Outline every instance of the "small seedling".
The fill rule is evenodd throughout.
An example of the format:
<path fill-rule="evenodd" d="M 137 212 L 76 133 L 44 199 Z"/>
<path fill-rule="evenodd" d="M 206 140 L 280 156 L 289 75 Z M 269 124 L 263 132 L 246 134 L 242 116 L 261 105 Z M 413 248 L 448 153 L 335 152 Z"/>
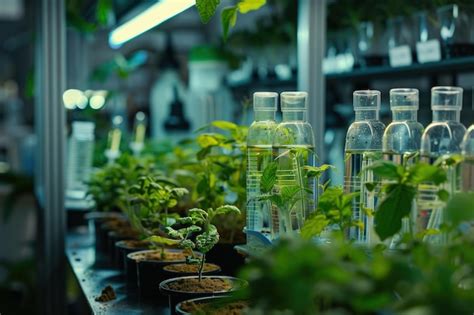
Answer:
<path fill-rule="evenodd" d="M 167 227 L 167 234 L 171 239 L 164 238 L 159 236 L 151 236 L 149 240 L 162 243 L 164 242 L 171 245 L 177 245 L 182 248 L 189 250 L 191 254 L 187 259 L 187 263 L 192 264 L 199 264 L 199 272 L 198 270 L 199 281 L 201 281 L 204 264 L 206 260 L 206 254 L 219 242 L 219 234 L 215 225 L 212 223 L 215 217 L 219 215 L 240 214 L 240 210 L 236 207 L 231 205 L 225 205 L 215 209 L 210 208 L 206 211 L 202 209 L 196 208 L 189 210 L 187 217 L 180 218 L 177 223 L 184 227 L 176 229 L 172 227 Z M 193 250 L 199 251 L 202 255 L 195 255 Z"/>

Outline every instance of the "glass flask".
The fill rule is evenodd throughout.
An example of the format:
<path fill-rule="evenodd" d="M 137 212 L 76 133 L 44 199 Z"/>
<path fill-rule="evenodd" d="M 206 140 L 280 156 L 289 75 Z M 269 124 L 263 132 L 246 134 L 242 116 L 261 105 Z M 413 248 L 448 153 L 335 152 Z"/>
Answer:
<path fill-rule="evenodd" d="M 123 118 L 118 115 L 113 117 L 112 122 L 112 128 L 108 134 L 108 138 L 107 147 L 105 153 L 109 163 L 113 163 L 120 155 L 120 147 L 122 134 L 122 130 L 121 130 L 123 122 Z"/>
<path fill-rule="evenodd" d="M 263 235 L 268 238 L 271 238 L 271 202 L 258 200 L 262 194 L 260 190 L 260 182 L 263 171 L 272 161 L 272 142 L 275 130 L 277 125 L 275 121 L 275 115 L 277 108 L 278 93 L 269 92 L 258 92 L 253 95 L 254 120 L 248 130 L 247 143 L 247 172 L 246 181 L 247 198 L 246 219 L 247 245 L 253 247 L 257 247 L 259 243 L 259 236 Z"/>
<path fill-rule="evenodd" d="M 438 8 L 437 13 L 440 26 L 440 36 L 442 40 L 446 56 L 446 58 L 465 56 L 471 56 L 474 52 L 474 45 L 471 44 L 472 38 L 472 31 L 468 9 L 457 4 L 450 4 Z"/>
<path fill-rule="evenodd" d="M 349 238 L 361 244 L 370 244 L 376 242 L 378 239 L 374 231 L 372 216 L 367 215 L 367 209 L 373 210 L 376 209 L 377 201 L 374 192 L 369 192 L 366 188 L 366 183 L 374 183 L 378 180 L 373 176 L 373 172 L 365 169 L 377 160 L 382 159 L 382 141 L 385 125 L 379 120 L 380 100 L 380 92 L 375 90 L 361 90 L 353 92 L 353 99 L 355 115 L 355 120 L 350 126 L 347 132 L 345 147 L 345 164 L 344 189 L 346 193 L 360 192 L 359 197 L 354 198 L 352 206 L 353 219 L 363 223 L 363 228 L 354 227 L 349 230 Z"/>
<path fill-rule="evenodd" d="M 474 123 L 467 130 L 462 143 L 462 151 L 463 159 L 461 172 L 462 182 L 462 191 L 467 192 L 474 192 Z"/>
<path fill-rule="evenodd" d="M 417 113 L 419 106 L 419 92 L 417 89 L 403 88 L 390 89 L 390 103 L 393 121 L 386 128 L 383 137 L 383 149 L 384 159 L 388 160 L 400 165 L 409 165 L 413 164 L 419 160 L 419 153 L 424 126 L 417 121 Z M 402 233 L 412 233 L 412 228 L 411 222 L 414 222 L 416 218 L 416 203 L 412 204 L 411 218 L 403 218 Z M 390 246 L 396 246 L 399 236 L 392 238 Z"/>
<path fill-rule="evenodd" d="M 138 112 L 137 112 L 135 116 L 134 125 L 133 138 L 131 144 L 130 142 L 130 147 L 132 151 L 135 156 L 139 156 L 143 150 L 145 141 L 147 124 L 147 119 L 146 114 L 140 111 Z"/>
<path fill-rule="evenodd" d="M 277 126 L 273 140 L 273 157 L 277 165 L 277 179 L 275 187 L 276 192 L 283 195 L 291 189 L 299 190 L 295 196 L 297 202 L 291 207 L 282 208 L 272 207 L 272 228 L 274 234 L 285 235 L 289 235 L 301 228 L 305 218 L 314 211 L 316 194 L 314 180 L 306 178 L 306 173 L 305 166 L 314 166 L 314 137 L 312 127 L 307 121 L 307 92 L 282 92 L 281 98 L 282 122 Z"/>
<path fill-rule="evenodd" d="M 66 194 L 68 198 L 77 199 L 81 199 L 85 197 L 87 189 L 87 185 L 86 182 L 89 181 L 92 169 L 93 154 L 94 148 L 94 132 L 95 126 L 94 122 L 76 121 L 72 123 L 72 133 L 68 143 L 67 170 L 67 185 Z"/>
<path fill-rule="evenodd" d="M 438 197 L 438 193 L 439 189 L 446 189 L 451 195 L 460 190 L 460 165 L 450 163 L 440 162 L 440 158 L 444 159 L 461 154 L 461 145 L 466 129 L 460 122 L 460 112 L 462 108 L 462 97 L 463 89 L 459 87 L 433 87 L 431 91 L 431 106 L 433 113 L 433 122 L 429 124 L 422 135 L 421 148 L 421 159 L 425 162 L 432 164 L 440 164 L 447 172 L 447 182 L 440 187 L 428 182 L 420 184 L 418 191 L 416 228 L 418 232 L 438 230 L 444 221 L 444 216 L 443 209 L 445 204 Z M 445 236 L 440 233 L 425 235 L 423 240 L 438 244 L 446 242 Z"/>

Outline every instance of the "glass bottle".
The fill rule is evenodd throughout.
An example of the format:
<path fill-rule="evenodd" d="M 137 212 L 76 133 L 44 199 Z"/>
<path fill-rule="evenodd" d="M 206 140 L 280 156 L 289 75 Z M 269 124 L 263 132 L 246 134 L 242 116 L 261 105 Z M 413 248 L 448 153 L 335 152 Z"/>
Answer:
<path fill-rule="evenodd" d="M 383 137 L 383 149 L 384 159 L 388 160 L 400 165 L 410 165 L 418 161 L 422 135 L 424 127 L 417 120 L 417 113 L 419 106 L 419 91 L 416 89 L 404 88 L 390 89 L 390 104 L 392 112 L 392 117 L 393 121 L 386 128 Z M 416 203 L 412 204 L 411 218 L 403 218 L 402 233 L 408 233 L 412 232 L 412 227 L 410 223 L 416 221 Z M 391 241 L 391 247 L 395 246 L 400 237 L 394 237 Z"/>
<path fill-rule="evenodd" d="M 289 189 L 299 187 L 296 197 L 298 201 L 290 208 L 272 208 L 272 226 L 274 233 L 291 235 L 294 231 L 299 231 L 305 219 L 314 209 L 316 195 L 314 179 L 306 179 L 305 166 L 314 166 L 314 137 L 312 127 L 307 121 L 307 92 L 282 92 L 281 98 L 282 122 L 277 126 L 273 140 L 273 157 L 277 165 L 277 173 L 276 192 L 281 193 Z"/>
<path fill-rule="evenodd" d="M 474 192 L 474 123 L 467 130 L 463 140 L 462 147 L 462 151 L 463 159 L 461 172 L 462 182 L 462 192 Z"/>
<path fill-rule="evenodd" d="M 347 132 L 345 147 L 345 164 L 344 189 L 346 193 L 360 192 L 359 197 L 354 198 L 352 206 L 353 219 L 362 222 L 364 226 L 362 229 L 355 227 L 350 229 L 349 234 L 349 238 L 363 244 L 371 244 L 378 240 L 373 228 L 373 216 L 367 215 L 367 209 L 373 210 L 376 209 L 377 199 L 373 192 L 369 192 L 366 188 L 366 183 L 374 183 L 377 179 L 373 177 L 373 172 L 365 169 L 375 161 L 382 158 L 382 141 L 385 125 L 379 120 L 380 100 L 380 92 L 375 90 L 360 90 L 353 93 L 353 99 L 355 115 L 355 120 L 350 126 Z"/>
<path fill-rule="evenodd" d="M 138 112 L 137 112 L 135 116 L 134 127 L 133 138 L 131 144 L 130 142 L 130 147 L 133 152 L 135 156 L 139 156 L 142 151 L 144 147 L 145 139 L 146 135 L 147 119 L 146 114 L 140 111 Z"/>
<path fill-rule="evenodd" d="M 72 123 L 72 133 L 68 143 L 67 172 L 67 186 L 66 193 L 67 197 L 74 199 L 80 199 L 84 198 L 87 190 L 87 181 L 89 181 L 92 170 L 92 166 L 94 147 L 94 132 L 95 126 L 94 122 L 76 121 Z"/>
<path fill-rule="evenodd" d="M 108 134 L 108 138 L 107 147 L 105 153 L 109 163 L 113 163 L 120 155 L 120 148 L 122 133 L 121 126 L 122 128 L 123 118 L 118 115 L 113 117 L 112 122 L 112 128 Z"/>
<path fill-rule="evenodd" d="M 421 148 L 421 159 L 425 162 L 432 164 L 440 158 L 448 158 L 452 156 L 461 154 L 461 145 L 466 129 L 460 122 L 460 112 L 462 108 L 462 97 L 463 89 L 459 87 L 433 87 L 431 91 L 431 106 L 433 113 L 433 122 L 429 124 L 422 135 Z M 444 220 L 444 214 L 443 212 L 444 204 L 438 197 L 438 192 L 440 188 L 447 190 L 451 194 L 460 190 L 460 165 L 441 162 L 441 166 L 446 170 L 448 179 L 446 183 L 439 188 L 431 183 L 421 183 L 418 190 L 417 213 L 417 220 L 416 227 L 419 232 L 439 229 Z M 439 244 L 447 241 L 441 233 L 431 234 L 424 237 L 425 241 Z"/>
<path fill-rule="evenodd" d="M 275 113 L 277 109 L 277 104 L 278 94 L 271 92 L 258 92 L 253 95 L 254 120 L 248 130 L 247 143 L 247 173 L 246 182 L 247 198 L 246 219 L 247 245 L 253 247 L 257 247 L 259 243 L 259 237 L 258 233 L 265 235 L 267 238 L 271 238 L 271 225 L 270 221 L 271 215 L 271 205 L 270 201 L 259 201 L 258 199 L 262 194 L 260 190 L 260 181 L 263 171 L 272 161 L 272 142 L 276 126 L 275 117 Z"/>

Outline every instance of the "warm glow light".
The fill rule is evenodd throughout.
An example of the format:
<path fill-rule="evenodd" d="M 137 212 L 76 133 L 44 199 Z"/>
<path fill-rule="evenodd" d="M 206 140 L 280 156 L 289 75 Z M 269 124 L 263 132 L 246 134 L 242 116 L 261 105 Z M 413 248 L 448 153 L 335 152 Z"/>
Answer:
<path fill-rule="evenodd" d="M 111 32 L 109 36 L 109 45 L 113 48 L 118 48 L 124 43 L 147 31 L 156 26 L 189 8 L 195 4 L 195 0 L 161 0 L 161 1 L 153 5 L 135 17 L 120 26 Z"/>
<path fill-rule="evenodd" d="M 85 97 L 82 91 L 75 89 L 67 89 L 63 94 L 63 100 L 64 106 L 68 109 L 75 109 L 78 105 L 79 101 L 84 97 Z M 87 98 L 86 101 L 87 103 Z"/>
<path fill-rule="evenodd" d="M 103 107 L 105 103 L 105 97 L 101 95 L 95 95 L 91 97 L 89 102 L 92 109 L 99 109 Z"/>

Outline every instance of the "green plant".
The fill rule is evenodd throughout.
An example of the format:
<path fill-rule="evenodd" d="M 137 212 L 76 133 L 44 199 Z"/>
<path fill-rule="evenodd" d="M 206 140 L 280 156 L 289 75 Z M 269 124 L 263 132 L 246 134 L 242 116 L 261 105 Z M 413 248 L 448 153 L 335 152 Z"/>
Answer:
<path fill-rule="evenodd" d="M 230 28 L 236 25 L 238 13 L 245 14 L 251 11 L 257 10 L 266 4 L 266 0 L 240 0 L 236 5 L 224 8 L 221 14 L 221 22 L 223 31 L 223 35 L 224 39 L 226 39 Z M 221 1 L 219 0 L 196 0 L 196 6 L 202 22 L 204 23 L 208 23 L 214 15 Z"/>
<path fill-rule="evenodd" d="M 184 195 L 188 194 L 188 190 L 179 186 L 169 178 L 162 176 L 145 175 L 138 178 L 137 183 L 132 185 L 128 191 L 128 201 L 129 205 L 128 216 L 133 226 L 138 229 L 144 234 L 149 236 L 156 232 L 162 226 L 166 226 L 172 223 L 180 217 L 177 213 L 170 214 L 169 209 L 175 207 Z"/>
<path fill-rule="evenodd" d="M 234 214 L 240 214 L 240 210 L 236 207 L 231 205 L 225 205 L 214 209 L 209 207 L 206 211 L 202 209 L 196 208 L 189 210 L 187 217 L 183 217 L 178 219 L 179 226 L 185 226 L 177 229 L 170 227 L 166 228 L 167 233 L 173 240 L 168 240 L 158 236 L 150 237 L 151 241 L 164 242 L 171 244 L 177 244 L 182 248 L 190 250 L 192 255 L 187 258 L 187 262 L 193 264 L 199 264 L 199 281 L 201 281 L 204 264 L 206 260 L 206 253 L 210 251 L 219 241 L 219 234 L 216 226 L 212 223 L 216 216 Z M 194 255 L 193 250 L 199 251 L 202 255 Z"/>
<path fill-rule="evenodd" d="M 382 181 L 381 190 L 382 199 L 375 212 L 375 230 L 382 241 L 398 233 L 402 225 L 402 219 L 410 214 L 413 202 L 417 195 L 417 190 L 419 185 L 426 182 L 430 182 L 438 186 L 447 180 L 446 172 L 441 165 L 448 163 L 455 163 L 455 161 L 439 159 L 434 165 L 421 162 L 416 163 L 412 165 L 400 165 L 387 161 L 378 161 L 368 168 L 373 171 L 374 176 L 380 177 Z M 449 197 L 449 193 L 445 190 L 441 189 L 438 193 L 439 199 L 446 201 Z M 367 187 L 369 191 L 374 191 L 377 186 L 372 183 L 368 183 Z"/>

